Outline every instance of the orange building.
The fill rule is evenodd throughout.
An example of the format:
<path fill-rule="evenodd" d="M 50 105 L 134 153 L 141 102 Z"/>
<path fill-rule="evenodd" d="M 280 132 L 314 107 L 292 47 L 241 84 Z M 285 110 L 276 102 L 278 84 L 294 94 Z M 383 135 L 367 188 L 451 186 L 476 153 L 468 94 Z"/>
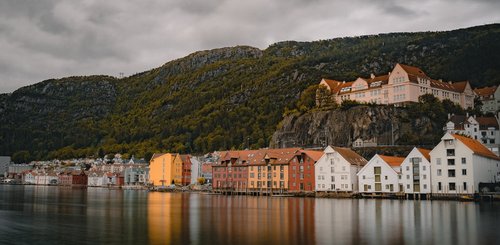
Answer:
<path fill-rule="evenodd" d="M 167 186 L 173 184 L 182 184 L 182 160 L 180 155 L 176 153 L 155 153 L 151 158 L 149 167 L 150 169 L 149 175 L 150 183 L 156 186 Z"/>

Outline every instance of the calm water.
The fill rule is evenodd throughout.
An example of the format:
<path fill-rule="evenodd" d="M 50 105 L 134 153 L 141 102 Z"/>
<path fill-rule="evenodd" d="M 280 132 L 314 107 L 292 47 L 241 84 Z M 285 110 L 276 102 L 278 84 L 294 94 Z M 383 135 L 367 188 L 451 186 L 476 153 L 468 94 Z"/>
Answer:
<path fill-rule="evenodd" d="M 14 186 L 0 185 L 0 244 L 211 244 L 500 244 L 500 203 L 470 203 L 447 201 L 354 200 L 348 199 L 276 198 L 238 196 L 234 197 L 194 194 L 151 193 L 143 191 L 122 191 L 95 188 L 86 190 L 56 187 Z"/>

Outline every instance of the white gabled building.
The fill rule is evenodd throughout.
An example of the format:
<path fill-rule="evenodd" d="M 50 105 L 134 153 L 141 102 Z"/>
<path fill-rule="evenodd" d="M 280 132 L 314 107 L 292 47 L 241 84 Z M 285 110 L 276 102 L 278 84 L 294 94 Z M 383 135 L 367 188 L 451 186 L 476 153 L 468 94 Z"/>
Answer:
<path fill-rule="evenodd" d="M 431 165 L 433 166 L 432 175 L 432 194 L 473 194 L 479 192 L 479 183 L 495 183 L 500 181 L 500 157 L 497 156 L 478 141 L 461 135 L 447 133 L 441 138 L 441 142 L 430 152 L 431 160 Z"/>
<path fill-rule="evenodd" d="M 401 165 L 401 172 L 400 185 L 402 185 L 404 192 L 408 194 L 427 194 L 431 193 L 431 177 L 430 150 L 419 148 L 414 147 L 412 151 L 406 157 Z"/>
<path fill-rule="evenodd" d="M 359 193 L 394 193 L 402 191 L 399 185 L 399 176 L 401 169 L 401 165 L 405 158 L 399 157 L 387 156 L 377 154 L 371 158 L 365 166 L 360 170 L 358 174 L 359 186 Z"/>
<path fill-rule="evenodd" d="M 449 119 L 444 129 L 445 133 L 466 135 L 481 142 L 483 144 L 490 150 L 497 155 L 499 155 L 500 139 L 499 120 L 497 116 L 493 117 L 484 117 L 468 116 L 452 115 Z"/>
<path fill-rule="evenodd" d="M 357 174 L 360 169 L 366 164 L 367 160 L 350 149 L 346 148 L 328 146 L 324 151 L 323 155 L 315 164 L 315 174 L 316 184 L 315 191 L 330 191 L 353 192 L 358 192 L 358 185 Z"/>

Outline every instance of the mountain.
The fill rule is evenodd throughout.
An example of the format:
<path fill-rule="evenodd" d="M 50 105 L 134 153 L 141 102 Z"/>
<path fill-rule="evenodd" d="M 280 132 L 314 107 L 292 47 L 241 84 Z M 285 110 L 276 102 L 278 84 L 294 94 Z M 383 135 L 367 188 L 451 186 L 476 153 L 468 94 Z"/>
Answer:
<path fill-rule="evenodd" d="M 183 58 L 171 61 L 157 68 L 120 79 L 107 76 L 89 76 L 52 79 L 19 89 L 12 93 L 0 95 L 0 155 L 16 155 L 23 160 L 35 159 L 66 158 L 117 152 L 146 156 L 157 151 L 167 151 L 199 153 L 222 149 L 266 147 L 283 116 L 285 109 L 293 109 L 302 91 L 311 85 L 316 84 L 324 77 L 340 80 L 352 80 L 359 76 L 388 73 L 397 62 L 422 68 L 430 77 L 453 81 L 468 80 L 476 87 L 500 83 L 500 23 L 444 32 L 396 33 L 334 39 L 309 42 L 286 41 L 274 44 L 263 50 L 251 47 L 241 46 L 196 52 Z"/>

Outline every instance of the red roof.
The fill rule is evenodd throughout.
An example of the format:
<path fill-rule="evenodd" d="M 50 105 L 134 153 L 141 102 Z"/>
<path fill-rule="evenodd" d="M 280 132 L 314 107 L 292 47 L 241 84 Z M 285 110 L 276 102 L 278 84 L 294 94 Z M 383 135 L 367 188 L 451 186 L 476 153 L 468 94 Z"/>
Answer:
<path fill-rule="evenodd" d="M 409 74 L 414 75 L 420 77 L 429 78 L 420 68 L 412 66 L 402 64 L 398 63 L 403 69 L 404 70 Z"/>
<path fill-rule="evenodd" d="M 339 153 L 342 157 L 352 165 L 357 165 L 364 166 L 367 162 L 367 160 L 349 148 L 337 147 L 332 147 L 335 151 Z"/>
<path fill-rule="evenodd" d="M 492 152 L 482 144 L 478 141 L 468 137 L 456 134 L 452 134 L 453 137 L 460 141 L 464 144 L 476 154 L 485 157 L 497 160 L 500 160 L 500 157 L 499 157 Z"/>
<path fill-rule="evenodd" d="M 488 87 L 478 88 L 474 89 L 474 92 L 479 96 L 486 97 L 490 96 L 494 94 L 497 88 L 497 86 L 491 86 L 493 87 Z"/>
<path fill-rule="evenodd" d="M 315 162 L 317 161 L 323 156 L 324 152 L 322 151 L 306 150 L 301 150 L 300 152 L 304 153 L 314 160 Z"/>
<path fill-rule="evenodd" d="M 430 158 L 430 152 L 431 150 L 421 148 L 417 148 L 417 149 L 428 161 L 432 160 Z"/>
<path fill-rule="evenodd" d="M 395 167 L 400 166 L 403 162 L 405 158 L 401 157 L 390 156 L 382 155 L 378 155 L 389 165 Z"/>

